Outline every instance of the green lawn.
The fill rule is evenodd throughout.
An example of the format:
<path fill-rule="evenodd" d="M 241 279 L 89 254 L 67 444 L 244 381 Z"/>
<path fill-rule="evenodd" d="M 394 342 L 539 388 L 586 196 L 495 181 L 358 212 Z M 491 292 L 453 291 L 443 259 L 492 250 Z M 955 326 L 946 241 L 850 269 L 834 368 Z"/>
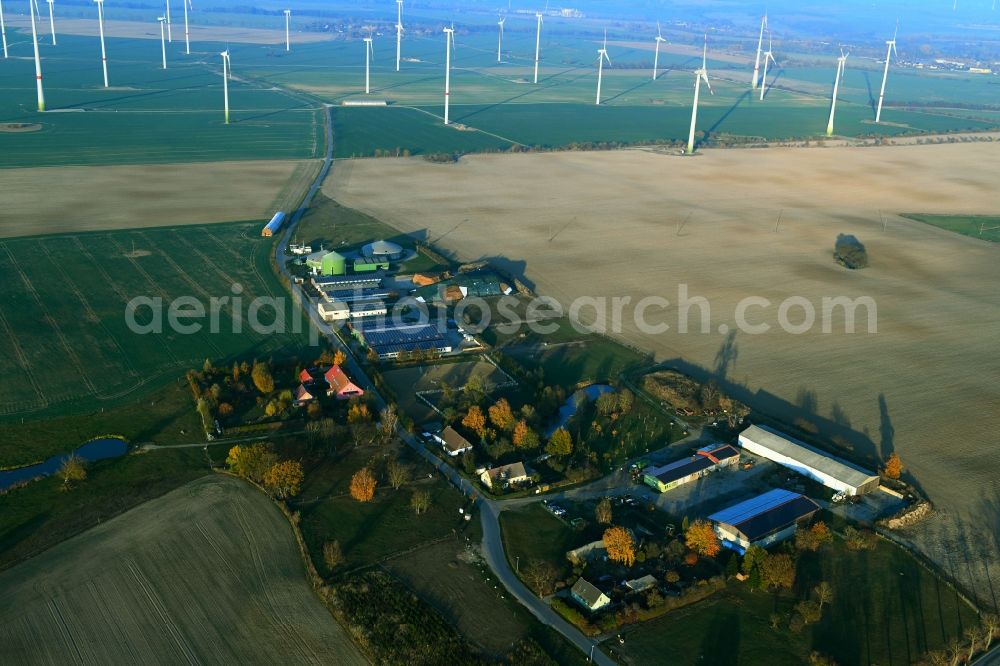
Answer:
<path fill-rule="evenodd" d="M 101 461 L 88 466 L 88 478 L 69 492 L 60 491 L 61 481 L 55 477 L 50 477 L 0 495 L 0 568 L 4 568 L 65 540 L 146 501 L 154 498 L 210 472 L 206 453 L 201 447 L 129 455 L 124 458 Z M 224 448 L 216 446 L 210 451 L 216 459 L 226 456 Z"/>
<path fill-rule="evenodd" d="M 838 538 L 831 550 L 799 557 L 795 593 L 750 592 L 744 585 L 735 582 L 721 595 L 627 631 L 624 648 L 611 641 L 606 645 L 627 655 L 629 663 L 650 663 L 651 659 L 673 664 L 727 664 L 746 663 L 801 664 L 813 649 L 827 655 L 843 666 L 862 664 L 902 665 L 917 662 L 927 651 L 944 648 L 952 637 L 960 638 L 965 627 L 976 625 L 976 614 L 957 595 L 904 551 L 882 540 L 872 552 L 850 552 Z M 823 620 L 797 634 L 787 628 L 792 609 L 822 579 L 832 584 L 836 596 L 824 611 Z M 773 612 L 782 616 L 780 629 L 771 629 L 769 617 Z"/>
<path fill-rule="evenodd" d="M 463 495 L 437 474 L 428 479 L 430 467 L 404 450 L 402 459 L 409 466 L 411 482 L 394 491 L 381 473 L 375 474 L 380 481 L 373 502 L 361 504 L 348 495 L 351 476 L 361 467 L 374 464 L 376 471 L 384 458 L 381 451 L 365 447 L 349 451 L 335 460 L 327 459 L 314 466 L 308 466 L 302 492 L 292 506 L 301 513 L 303 533 L 313 558 L 321 572 L 329 574 L 323 563 L 322 547 L 326 541 L 338 540 L 346 558 L 344 569 L 372 565 L 385 557 L 464 528 L 465 522 L 457 510 L 465 505 Z M 425 490 L 431 493 L 431 508 L 418 517 L 409 504 L 414 490 Z"/>
<path fill-rule="evenodd" d="M 1000 216 L 974 216 L 950 215 L 905 214 L 905 217 L 943 229 L 971 237 L 1000 243 Z"/>
<path fill-rule="evenodd" d="M 500 525 L 505 552 L 512 567 L 520 567 L 535 559 L 549 561 L 561 568 L 561 574 L 568 572 L 569 564 L 565 552 L 579 545 L 580 538 L 572 528 L 546 510 L 539 504 L 532 504 L 522 509 L 503 511 L 500 515 Z"/>
<path fill-rule="evenodd" d="M 0 268 L 9 279 L 0 301 L 0 370 L 6 378 L 0 391 L 0 417 L 8 421 L 49 418 L 66 414 L 118 409 L 127 404 L 135 404 L 152 391 L 170 383 L 188 369 L 200 367 L 206 357 L 223 366 L 242 359 L 296 356 L 308 345 L 308 327 L 295 313 L 270 265 L 271 241 L 259 237 L 259 222 L 16 238 L 0 242 Z M 126 321 L 126 305 L 138 296 L 158 300 L 162 332 L 136 330 Z M 201 329 L 188 333 L 170 325 L 169 311 L 174 298 L 191 297 L 204 309 L 204 317 L 193 321 Z M 257 297 L 281 297 L 276 306 L 284 310 L 284 329 L 270 327 L 275 321 L 275 308 L 263 301 L 254 326 L 251 307 Z M 241 285 L 240 299 L 222 303 L 213 332 L 212 298 L 232 297 L 235 284 Z M 135 321 L 141 325 L 154 322 L 154 306 L 144 306 L 136 311 Z"/>

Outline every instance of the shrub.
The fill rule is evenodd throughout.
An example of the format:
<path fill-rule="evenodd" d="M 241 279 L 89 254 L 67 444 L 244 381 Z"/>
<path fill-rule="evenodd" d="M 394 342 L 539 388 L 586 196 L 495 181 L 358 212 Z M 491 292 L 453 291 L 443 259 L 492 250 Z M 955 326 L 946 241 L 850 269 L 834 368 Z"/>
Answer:
<path fill-rule="evenodd" d="M 837 239 L 835 245 L 834 257 L 837 262 L 849 269 L 859 269 L 867 267 L 869 263 L 866 248 L 856 237 L 850 234 L 840 234 Z"/>

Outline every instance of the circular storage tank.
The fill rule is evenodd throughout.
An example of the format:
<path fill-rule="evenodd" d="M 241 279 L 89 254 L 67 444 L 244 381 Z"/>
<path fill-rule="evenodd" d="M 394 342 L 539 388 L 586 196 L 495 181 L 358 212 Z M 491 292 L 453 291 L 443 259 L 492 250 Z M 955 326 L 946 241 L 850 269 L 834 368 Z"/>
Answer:
<path fill-rule="evenodd" d="M 368 244 L 362 248 L 362 252 L 365 257 L 390 260 L 397 260 L 403 256 L 404 251 L 402 247 L 395 243 L 383 240 L 379 240 Z"/>
<path fill-rule="evenodd" d="M 323 256 L 321 270 L 323 275 L 342 275 L 346 274 L 346 260 L 344 256 L 336 252 L 329 252 Z"/>

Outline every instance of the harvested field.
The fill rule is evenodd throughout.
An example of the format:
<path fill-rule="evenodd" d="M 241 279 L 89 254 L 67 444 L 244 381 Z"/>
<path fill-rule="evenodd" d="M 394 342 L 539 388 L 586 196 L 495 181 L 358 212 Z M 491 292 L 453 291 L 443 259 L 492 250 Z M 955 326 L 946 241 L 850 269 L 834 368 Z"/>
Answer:
<path fill-rule="evenodd" d="M 184 164 L 0 169 L 0 189 L 5 193 L 3 206 L 0 210 L 0 237 L 146 227 L 171 226 L 269 218 L 277 206 L 288 203 L 286 194 L 299 190 L 302 183 L 308 183 L 314 167 L 318 168 L 319 161 L 246 161 Z"/>
<path fill-rule="evenodd" d="M 849 456 L 871 465 L 898 450 L 909 472 L 940 509 L 936 517 L 914 529 L 913 539 L 951 574 L 990 591 L 978 600 L 993 604 L 1000 595 L 1000 544 L 972 537 L 984 529 L 1000 535 L 1000 461 L 990 450 L 1000 425 L 1000 357 L 997 352 L 1000 262 L 997 246 L 900 217 L 895 213 L 996 214 L 997 198 L 991 170 L 982 168 L 1000 158 L 1000 145 L 979 143 L 899 147 L 706 151 L 691 159 L 646 150 L 467 157 L 451 166 L 410 159 L 340 163 L 324 189 L 336 200 L 453 250 L 461 261 L 488 258 L 567 305 L 580 296 L 665 297 L 672 306 L 648 310 L 647 322 L 670 324 L 668 332 L 641 333 L 628 307 L 616 336 L 701 379 L 715 377 L 724 392 L 788 423 L 805 418 L 828 439 L 841 441 Z M 870 296 L 877 303 L 878 334 L 867 334 L 865 309 L 858 310 L 857 334 L 846 334 L 843 310 L 828 318 L 832 333 L 821 333 L 822 298 Z M 804 297 L 817 313 L 816 325 L 803 335 L 784 332 L 779 328 L 778 304 L 791 297 Z M 839 233 L 854 234 L 867 246 L 871 267 L 855 272 L 840 268 L 831 257 Z M 737 333 L 736 305 L 749 295 L 767 298 L 771 306 L 750 308 L 745 320 L 772 326 L 766 334 Z M 690 308 L 690 331 L 680 333 L 679 286 L 708 300 L 709 315 L 698 304 Z M 803 322 L 803 307 L 795 306 L 786 318 L 793 323 Z M 984 584 L 991 575 L 996 593 Z"/>
<path fill-rule="evenodd" d="M 242 482 L 227 477 L 210 476 L 195 481 L 74 538 L 0 575 L 0 643 L 5 663 L 244 663 L 253 662 L 366 664 L 345 633 L 312 592 L 306 580 L 301 557 L 286 520 L 264 495 Z"/>

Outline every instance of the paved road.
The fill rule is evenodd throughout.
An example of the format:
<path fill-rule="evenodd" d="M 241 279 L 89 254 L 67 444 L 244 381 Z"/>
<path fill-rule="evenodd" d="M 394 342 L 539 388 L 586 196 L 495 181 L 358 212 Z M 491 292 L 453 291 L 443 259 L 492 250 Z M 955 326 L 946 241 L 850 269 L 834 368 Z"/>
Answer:
<path fill-rule="evenodd" d="M 526 587 L 510 568 L 504 553 L 499 524 L 500 502 L 483 497 L 470 482 L 425 447 L 422 442 L 401 428 L 398 433 L 402 440 L 468 497 L 476 495 L 483 527 L 483 539 L 482 546 L 485 558 L 493 572 L 513 596 L 544 624 L 551 626 L 587 655 L 592 655 L 594 662 L 606 666 L 613 666 L 614 662 L 596 647 L 596 643 L 567 622 Z M 347 358 L 345 363 L 348 373 L 357 384 L 374 397 L 376 409 L 381 410 L 386 404 L 348 346 L 344 344 L 334 330 L 322 319 L 313 303 L 294 282 L 287 269 L 287 256 L 285 250 L 301 219 L 331 169 L 333 160 L 332 119 L 330 105 L 325 110 L 326 153 L 323 166 L 299 207 L 291 218 L 275 250 L 276 263 L 288 281 L 293 300 L 301 306 L 318 330 L 323 333 L 335 348 L 343 351 Z"/>

